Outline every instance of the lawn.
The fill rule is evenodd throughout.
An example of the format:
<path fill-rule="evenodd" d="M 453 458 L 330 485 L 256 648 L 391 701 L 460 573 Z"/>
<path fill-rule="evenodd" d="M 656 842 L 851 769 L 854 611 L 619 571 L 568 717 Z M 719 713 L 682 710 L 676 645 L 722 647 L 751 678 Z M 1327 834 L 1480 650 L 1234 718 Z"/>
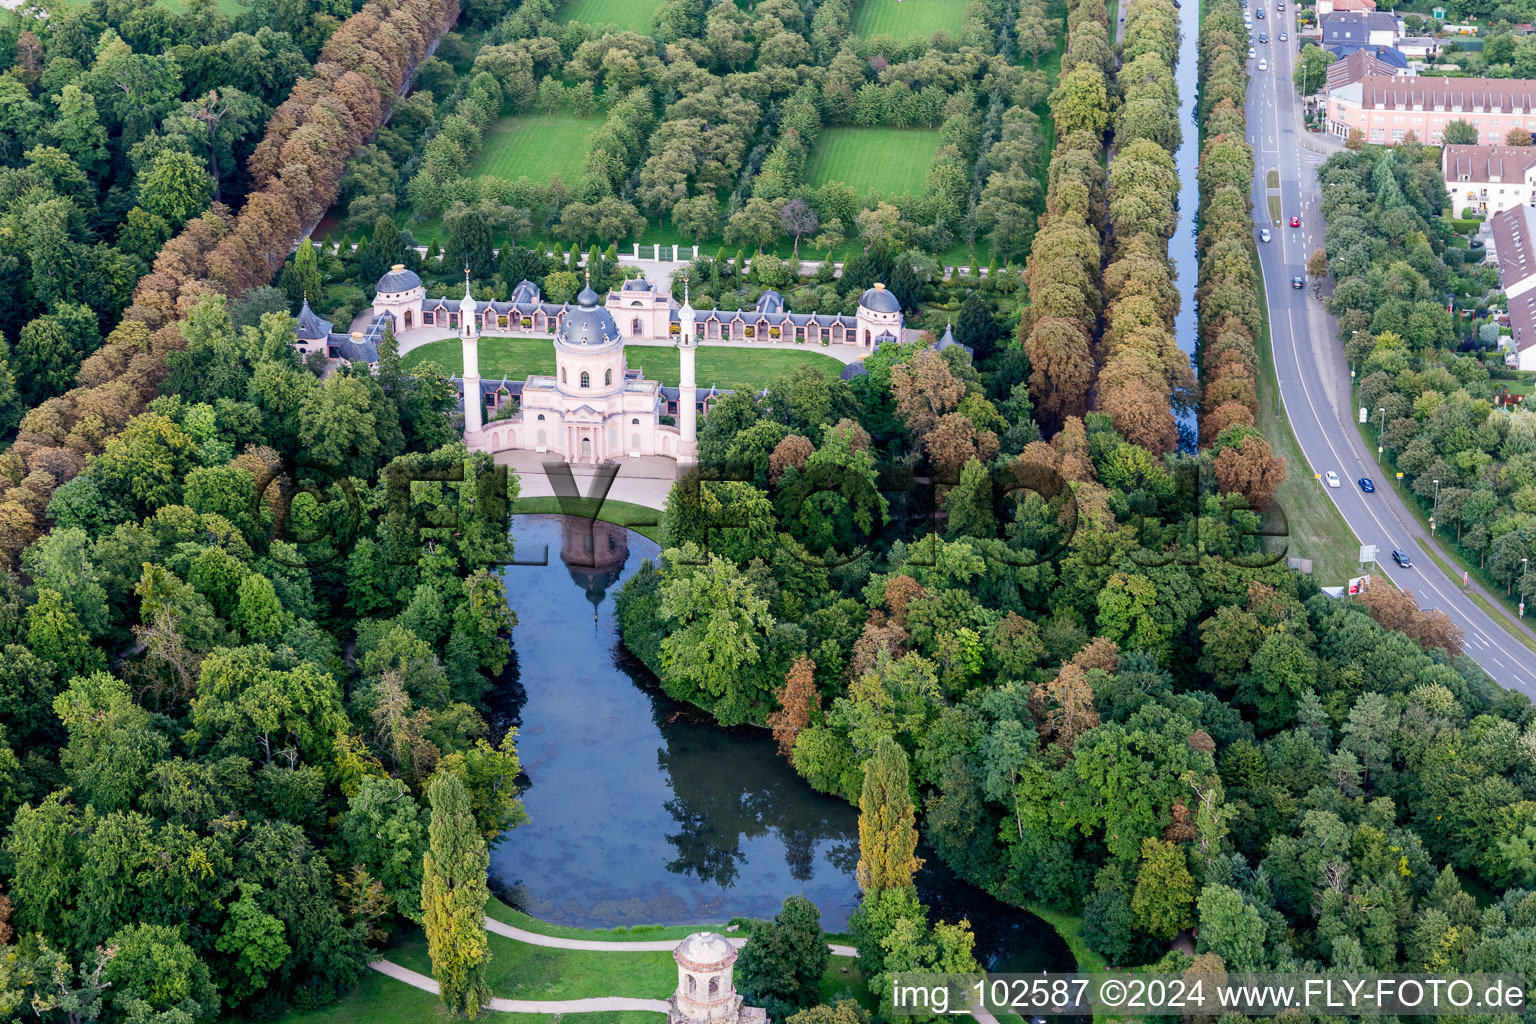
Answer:
<path fill-rule="evenodd" d="M 600 521 L 628 528 L 659 544 L 663 543 L 659 512 L 641 505 L 604 498 L 596 517 Z M 632 929 L 617 928 L 611 931 L 588 932 L 577 929 L 563 929 L 570 937 L 599 938 L 605 941 L 649 941 L 671 938 L 680 939 L 699 929 L 688 927 L 667 929 L 659 926 L 639 926 Z M 563 514 L 566 510 L 555 496 L 518 498 L 511 510 L 513 514 Z M 541 927 L 527 929 L 544 934 L 560 934 L 542 922 L 534 922 Z M 500 915 L 488 907 L 486 916 L 500 919 Z M 511 920 L 506 923 L 527 927 L 522 921 Z"/>
<path fill-rule="evenodd" d="M 805 171 L 805 181 L 814 187 L 836 179 L 844 182 L 860 195 L 871 192 L 887 196 L 921 194 L 932 157 L 941 142 L 939 131 L 916 129 L 835 127 L 823 130 L 812 152 Z M 915 5 L 920 0 L 907 0 Z"/>
<path fill-rule="evenodd" d="M 725 390 L 758 390 L 802 364 L 811 365 L 830 377 L 840 374 L 844 364 L 815 350 L 755 349 L 703 345 L 697 350 L 696 375 L 700 389 L 715 387 Z M 482 380 L 522 380 L 531 375 L 552 375 L 555 370 L 554 348 L 550 339 L 486 337 L 479 342 L 479 358 Z M 667 386 L 677 386 L 679 379 L 678 353 L 674 347 L 633 345 L 627 348 L 628 363 Z M 462 352 L 457 339 L 442 339 L 413 350 L 402 359 L 406 370 L 429 359 L 455 377 L 462 373 Z"/>
<path fill-rule="evenodd" d="M 566 114 L 506 117 L 499 120 L 486 132 L 481 153 L 465 173 L 470 178 L 486 175 L 512 180 L 525 176 L 536 182 L 546 183 L 557 177 L 574 186 L 583 173 L 590 137 L 604 123 L 599 117 L 581 118 Z"/>
<path fill-rule="evenodd" d="M 492 995 L 510 998 L 542 1000 L 573 999 L 609 996 L 663 999 L 676 988 L 677 968 L 670 951 L 616 952 L 577 950 L 531 945 L 492 933 L 488 935 L 491 957 L 486 976 Z M 424 934 L 418 930 L 387 950 L 387 959 L 422 974 L 433 975 Z"/>
<path fill-rule="evenodd" d="M 558 17 L 565 22 L 578 22 L 590 25 L 616 25 L 622 30 L 629 30 L 641 33 L 648 33 L 655 13 L 662 0 L 569 0 L 558 12 Z"/>
<path fill-rule="evenodd" d="M 852 28 L 855 35 L 866 38 L 881 34 L 888 34 L 900 40 L 926 39 L 936 32 L 944 31 L 958 37 L 962 29 L 966 0 L 857 0 L 854 6 Z"/>

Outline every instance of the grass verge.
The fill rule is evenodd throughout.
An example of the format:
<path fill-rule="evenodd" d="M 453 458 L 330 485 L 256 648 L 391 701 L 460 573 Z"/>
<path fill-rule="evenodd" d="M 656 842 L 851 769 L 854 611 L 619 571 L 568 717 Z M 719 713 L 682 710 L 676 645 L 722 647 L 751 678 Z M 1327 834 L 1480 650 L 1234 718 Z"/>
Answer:
<path fill-rule="evenodd" d="M 1270 169 L 1266 175 L 1266 186 L 1270 189 L 1280 189 L 1279 171 L 1275 169 Z"/>
<path fill-rule="evenodd" d="M 1268 196 L 1267 201 L 1268 211 L 1274 226 L 1280 226 L 1282 215 L 1282 200 L 1280 196 Z"/>
<path fill-rule="evenodd" d="M 1281 400 L 1272 348 L 1267 299 L 1263 284 L 1263 270 L 1255 254 L 1254 263 L 1259 277 L 1261 326 L 1257 344 L 1260 366 L 1258 427 L 1271 444 L 1272 452 L 1287 459 L 1287 477 L 1275 496 L 1285 514 L 1288 528 L 1287 547 L 1289 554 L 1313 560 L 1313 578 L 1323 586 L 1343 585 L 1355 572 L 1359 542 L 1335 506 L 1327 496 L 1295 439 Z"/>
<path fill-rule="evenodd" d="M 1106 962 L 1102 956 L 1089 947 L 1083 935 L 1083 920 L 1081 916 L 1050 908 L 1029 905 L 1026 910 L 1050 924 L 1068 946 L 1074 958 L 1079 973 L 1102 973 L 1108 969 Z"/>

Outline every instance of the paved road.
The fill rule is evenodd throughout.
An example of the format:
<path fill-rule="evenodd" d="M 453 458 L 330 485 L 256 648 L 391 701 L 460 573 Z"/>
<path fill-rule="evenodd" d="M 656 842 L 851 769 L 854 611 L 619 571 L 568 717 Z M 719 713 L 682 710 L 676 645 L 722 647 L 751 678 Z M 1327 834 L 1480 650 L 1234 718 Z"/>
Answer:
<path fill-rule="evenodd" d="M 1536 694 L 1536 657 L 1463 593 L 1460 578 L 1451 579 L 1422 553 L 1429 539 L 1375 462 L 1376 454 L 1362 439 L 1355 424 L 1348 370 L 1333 320 L 1307 289 L 1292 289 L 1291 277 L 1304 274 L 1308 255 L 1323 244 L 1324 230 L 1315 171 L 1338 142 L 1307 134 L 1301 127 L 1301 105 L 1290 77 L 1298 39 L 1290 13 L 1275 12 L 1271 0 L 1249 0 L 1252 7 L 1264 2 L 1269 17 L 1255 21 L 1254 39 L 1261 30 L 1270 33 L 1271 42 L 1254 47 L 1270 68 L 1259 72 L 1257 59 L 1249 62 L 1251 78 L 1247 104 L 1249 139 L 1255 150 L 1254 213 L 1258 227 L 1270 226 L 1274 242 L 1259 245 L 1268 301 L 1273 352 L 1284 408 L 1310 467 L 1290 467 L 1291 474 L 1338 472 L 1343 486 L 1326 491 L 1361 542 L 1376 545 L 1384 562 L 1376 570 L 1415 595 L 1422 607 L 1443 609 L 1465 632 L 1465 649 L 1499 684 Z M 1279 169 L 1283 224 L 1271 226 L 1267 202 L 1266 171 Z M 1394 547 L 1409 553 L 1415 568 L 1404 570 L 1389 561 Z M 1379 488 L 1374 494 L 1363 494 L 1354 481 L 1363 476 L 1372 476 Z M 1303 218 L 1300 230 L 1287 226 L 1293 213 Z M 1277 41 L 1281 29 L 1291 34 L 1287 44 Z"/>

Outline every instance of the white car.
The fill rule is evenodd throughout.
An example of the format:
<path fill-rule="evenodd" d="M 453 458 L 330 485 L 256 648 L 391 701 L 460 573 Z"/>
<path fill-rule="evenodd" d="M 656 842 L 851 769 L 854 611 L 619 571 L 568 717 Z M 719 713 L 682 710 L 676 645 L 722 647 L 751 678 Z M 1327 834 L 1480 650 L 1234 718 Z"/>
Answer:
<path fill-rule="evenodd" d="M 1268 71 L 1268 65 L 1267 60 L 1260 60 L 1258 63 L 1258 71 Z"/>
<path fill-rule="evenodd" d="M 1288 36 L 1286 32 L 1282 31 L 1279 35 L 1279 41 L 1284 42 L 1288 41 Z"/>
<path fill-rule="evenodd" d="M 1337 488 L 1341 486 L 1341 482 L 1338 474 L 1334 471 L 1330 470 L 1325 473 L 1325 479 L 1329 487 L 1333 488 Z"/>
<path fill-rule="evenodd" d="M 1260 241 L 1263 243 L 1267 243 L 1271 241 L 1271 231 L 1267 228 L 1262 228 L 1259 233 Z"/>
<path fill-rule="evenodd" d="M 1256 56 L 1256 51 L 1253 47 L 1249 47 L 1248 52 L 1248 58 L 1253 60 Z"/>

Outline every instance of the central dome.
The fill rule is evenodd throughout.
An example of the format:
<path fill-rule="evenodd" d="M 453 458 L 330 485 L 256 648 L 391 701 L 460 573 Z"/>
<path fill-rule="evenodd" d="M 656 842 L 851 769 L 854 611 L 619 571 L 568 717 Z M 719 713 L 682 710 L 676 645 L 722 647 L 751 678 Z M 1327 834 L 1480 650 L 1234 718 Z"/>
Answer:
<path fill-rule="evenodd" d="M 598 306 L 598 297 L 588 284 L 577 297 L 578 308 L 567 313 L 557 335 L 557 340 L 567 345 L 578 346 L 601 346 L 619 340 L 620 334 L 614 319 L 607 309 Z"/>
<path fill-rule="evenodd" d="M 674 949 L 674 959 L 681 963 L 685 962 L 697 968 L 712 968 L 734 962 L 737 952 L 725 937 L 715 932 L 698 932 L 688 936 Z"/>
<path fill-rule="evenodd" d="M 895 313 L 900 311 L 900 302 L 894 294 L 885 288 L 884 283 L 875 283 L 871 288 L 862 293 L 859 300 L 859 305 L 876 312 Z"/>
<path fill-rule="evenodd" d="M 407 269 L 401 264 L 396 264 L 380 278 L 376 285 L 376 291 L 380 293 L 396 293 L 408 291 L 421 286 L 422 282 L 417 274 Z"/>

